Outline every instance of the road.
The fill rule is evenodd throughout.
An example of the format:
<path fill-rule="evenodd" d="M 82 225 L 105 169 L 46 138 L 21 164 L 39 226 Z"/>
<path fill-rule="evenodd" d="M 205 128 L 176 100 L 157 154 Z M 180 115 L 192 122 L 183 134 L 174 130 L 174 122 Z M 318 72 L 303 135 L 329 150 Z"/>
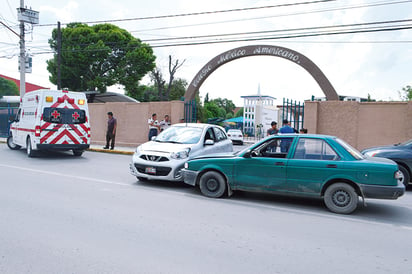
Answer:
<path fill-rule="evenodd" d="M 239 192 L 230 198 L 214 199 L 203 197 L 197 189 L 181 184 L 162 182 L 139 182 L 127 172 L 131 156 L 93 152 L 85 152 L 81 158 L 73 157 L 71 153 L 43 154 L 36 158 L 28 158 L 23 151 L 10 151 L 5 144 L 0 144 L 0 273 L 412 273 L 412 190 L 397 201 L 369 200 L 367 208 L 360 206 L 354 214 L 348 216 L 329 213 L 321 201 Z"/>

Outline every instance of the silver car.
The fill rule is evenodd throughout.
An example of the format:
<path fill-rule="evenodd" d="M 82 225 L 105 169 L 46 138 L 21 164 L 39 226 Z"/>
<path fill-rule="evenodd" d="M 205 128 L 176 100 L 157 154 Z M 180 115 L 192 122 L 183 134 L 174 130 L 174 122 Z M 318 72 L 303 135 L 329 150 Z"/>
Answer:
<path fill-rule="evenodd" d="M 163 131 L 151 141 L 145 143 L 137 147 L 130 164 L 130 172 L 140 180 L 154 180 L 183 181 L 181 170 L 184 166 L 185 162 L 194 157 L 213 153 L 228 152 L 233 152 L 232 142 L 227 136 L 223 128 L 216 125 L 196 123 L 183 123 L 176 124 Z"/>

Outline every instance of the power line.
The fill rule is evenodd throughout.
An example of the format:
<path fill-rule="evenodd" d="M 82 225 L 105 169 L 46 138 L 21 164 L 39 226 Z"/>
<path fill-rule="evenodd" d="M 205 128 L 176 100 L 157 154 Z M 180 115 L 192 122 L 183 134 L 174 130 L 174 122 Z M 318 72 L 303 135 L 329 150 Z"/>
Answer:
<path fill-rule="evenodd" d="M 177 40 L 189 39 L 208 38 L 214 37 L 235 36 L 243 35 L 260 34 L 283 32 L 300 31 L 313 30 L 333 28 L 342 28 L 355 27 L 372 25 L 389 24 L 401 23 L 412 22 L 412 19 L 406 19 L 404 20 L 380 21 L 363 23 L 351 24 L 332 25 L 326 26 L 309 27 L 301 28 L 286 29 L 278 30 L 257 31 L 253 32 L 233 33 L 210 35 L 189 36 L 183 37 L 173 37 L 163 38 L 151 39 L 141 40 L 147 43 L 152 42 L 164 41 Z"/>
<path fill-rule="evenodd" d="M 171 29 L 190 27 L 210 25 L 214 25 L 219 24 L 236 22 L 243 21 L 241 22 L 262 19 L 275 18 L 291 16 L 312 14 L 317 13 L 354 9 L 372 7 L 391 5 L 398 4 L 408 3 L 412 2 L 412 0 L 399 0 L 401 1 L 389 2 L 377 2 L 369 4 L 357 5 L 342 7 L 324 9 L 308 11 L 290 13 L 267 16 L 253 17 L 230 20 L 218 21 L 213 22 L 184 25 L 170 26 L 140 30 L 130 31 L 132 33 L 140 33 L 142 32 L 153 31 Z"/>
<path fill-rule="evenodd" d="M 335 0 L 317 0 L 315 1 L 311 1 L 291 3 L 286 4 L 270 5 L 258 7 L 241 8 L 235 9 L 222 10 L 208 11 L 201 12 L 185 13 L 179 14 L 163 15 L 155 16 L 141 17 L 121 19 L 117 19 L 103 20 L 83 22 L 81 23 L 90 24 L 108 23 L 117 22 L 133 21 L 142 20 L 163 19 L 167 18 L 184 17 L 191 16 L 206 15 L 222 13 L 238 12 L 245 11 L 263 9 L 275 8 L 292 6 L 305 5 L 337 1 Z M 36 25 L 39 27 L 50 26 L 55 26 L 55 24 L 44 24 L 40 25 Z M 62 23 L 62 25 L 66 25 L 69 23 Z"/>
<path fill-rule="evenodd" d="M 335 31 L 327 31 L 311 32 L 295 34 L 272 36 L 254 37 L 232 38 L 216 40 L 208 40 L 204 41 L 175 43 L 165 44 L 151 45 L 152 48 L 170 47 L 185 46 L 190 46 L 210 44 L 239 42 L 254 41 L 277 40 L 290 39 L 312 37 L 322 36 L 341 35 L 348 34 L 367 33 L 389 31 L 395 31 L 412 29 L 412 24 L 407 25 L 403 25 L 387 27 L 372 27 L 360 29 L 355 29 Z M 67 50 L 63 50 L 63 52 L 90 52 L 103 51 L 108 49 L 85 49 Z M 44 54 L 50 54 L 55 52 L 51 50 L 45 50 L 41 52 L 32 53 L 33 55 Z M 389 41 L 362 41 L 361 43 L 388 43 Z M 412 41 L 405 40 L 403 41 L 390 41 L 392 43 L 396 42 L 399 43 L 411 43 Z M 135 47 L 124 47 L 123 50 L 132 49 Z M 5 56 L 0 56 L 0 58 L 5 58 Z M 339 43 L 345 43 L 344 41 Z M 352 41 L 351 43 L 356 43 Z"/>

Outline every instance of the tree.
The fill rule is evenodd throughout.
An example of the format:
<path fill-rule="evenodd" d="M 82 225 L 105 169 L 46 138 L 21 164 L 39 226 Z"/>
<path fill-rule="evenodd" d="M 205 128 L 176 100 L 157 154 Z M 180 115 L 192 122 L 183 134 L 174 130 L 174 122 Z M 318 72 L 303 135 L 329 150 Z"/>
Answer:
<path fill-rule="evenodd" d="M 235 117 L 239 117 L 243 116 L 244 112 L 244 108 L 243 107 L 241 108 L 235 113 Z"/>
<path fill-rule="evenodd" d="M 71 23 L 61 30 L 62 39 L 61 62 L 61 81 L 62 87 L 66 87 L 75 91 L 98 91 L 105 92 L 108 86 L 116 84 L 124 85 L 125 89 L 133 93 L 137 92 L 138 83 L 147 72 L 152 71 L 155 66 L 155 57 L 152 48 L 147 44 L 143 43 L 125 30 L 111 24 L 101 24 L 90 26 L 80 23 Z M 57 84 L 57 75 L 58 71 L 57 54 L 55 54 L 53 59 L 47 60 L 47 69 L 51 73 L 50 80 L 52 83 Z M 57 39 L 58 34 L 55 28 L 52 33 L 52 37 L 49 41 L 50 47 L 57 53 L 58 48 Z"/>
<path fill-rule="evenodd" d="M 219 107 L 224 109 L 225 111 L 225 113 L 233 113 L 233 111 L 236 107 L 234 103 L 230 100 L 226 98 L 217 98 L 217 99 L 210 100 L 214 102 L 219 106 Z"/>
<path fill-rule="evenodd" d="M 179 60 L 174 61 L 173 63 L 172 58 L 169 54 L 169 62 L 168 66 L 169 74 L 169 79 L 167 84 L 166 85 L 166 80 L 164 80 L 161 70 L 157 66 L 151 73 L 151 78 L 158 90 L 158 100 L 161 101 L 170 101 L 170 95 L 173 85 L 175 75 L 178 69 L 184 64 L 185 60 L 182 61 L 184 62 L 179 63 Z"/>
<path fill-rule="evenodd" d="M 140 85 L 131 91 L 130 90 L 126 92 L 126 96 L 127 95 L 141 102 L 159 101 L 158 87 L 154 85 Z M 187 85 L 187 81 L 183 79 L 178 78 L 173 81 L 170 90 L 169 100 L 181 100 L 185 93 Z"/>
<path fill-rule="evenodd" d="M 181 100 L 181 99 L 185 94 L 187 87 L 188 84 L 186 80 L 179 78 L 175 79 L 174 79 L 170 88 L 170 92 L 169 97 L 170 100 Z M 169 86 L 168 84 L 168 88 L 169 90 Z"/>
<path fill-rule="evenodd" d="M 217 104 L 215 102 L 211 101 L 209 102 L 204 104 L 203 113 L 203 121 L 205 122 L 208 120 L 206 119 L 212 118 L 221 117 L 220 114 L 221 114 L 221 110 Z"/>
<path fill-rule="evenodd" d="M 400 93 L 401 100 L 408 101 L 412 101 L 412 87 L 410 85 L 406 85 L 408 86 L 402 88 L 402 92 L 398 92 Z"/>
<path fill-rule="evenodd" d="M 19 89 L 16 83 L 10 80 L 0 77 L 0 98 L 2 98 L 4 96 L 15 96 L 19 95 Z"/>

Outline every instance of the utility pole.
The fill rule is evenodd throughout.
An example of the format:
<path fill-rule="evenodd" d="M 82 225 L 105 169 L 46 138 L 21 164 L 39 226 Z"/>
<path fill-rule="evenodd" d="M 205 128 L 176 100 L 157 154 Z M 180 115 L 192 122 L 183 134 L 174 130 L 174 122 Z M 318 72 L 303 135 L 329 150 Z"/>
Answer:
<path fill-rule="evenodd" d="M 20 59 L 19 63 L 20 73 L 20 96 L 23 97 L 26 91 L 25 88 L 26 82 L 25 84 L 26 63 L 25 40 L 25 23 L 35 24 L 39 24 L 39 12 L 24 8 L 24 0 L 20 0 L 20 7 L 17 9 L 18 13 L 18 19 L 20 22 Z"/>
<path fill-rule="evenodd" d="M 21 99 L 24 96 L 25 92 L 25 60 L 26 62 L 25 53 L 25 36 L 24 21 L 20 19 L 20 95 Z M 24 8 L 24 0 L 20 0 L 20 11 L 21 13 Z"/>
<path fill-rule="evenodd" d="M 57 89 L 60 90 L 61 90 L 61 51 L 62 45 L 61 30 L 61 26 L 60 21 L 58 21 L 57 30 Z"/>

